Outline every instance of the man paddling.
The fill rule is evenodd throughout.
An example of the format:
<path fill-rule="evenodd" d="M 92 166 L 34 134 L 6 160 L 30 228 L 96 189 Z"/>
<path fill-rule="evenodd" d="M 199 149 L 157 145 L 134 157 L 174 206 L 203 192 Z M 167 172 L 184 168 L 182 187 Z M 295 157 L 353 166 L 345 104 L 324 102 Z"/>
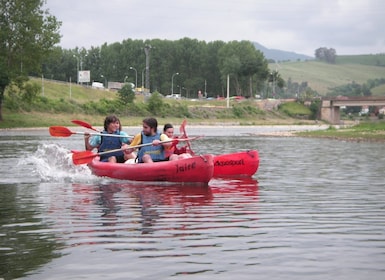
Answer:
<path fill-rule="evenodd" d="M 138 152 L 138 163 L 149 163 L 163 161 L 169 160 L 166 155 L 165 149 L 171 147 L 173 140 L 169 138 L 166 134 L 157 132 L 158 121 L 154 118 L 147 118 L 143 120 L 143 128 L 142 132 L 137 134 L 132 141 L 130 146 L 134 146 L 151 143 L 152 145 L 145 146 L 140 148 Z M 132 153 L 134 149 L 129 149 L 124 152 L 127 153 Z M 165 143 L 160 143 L 164 141 L 170 141 Z"/>

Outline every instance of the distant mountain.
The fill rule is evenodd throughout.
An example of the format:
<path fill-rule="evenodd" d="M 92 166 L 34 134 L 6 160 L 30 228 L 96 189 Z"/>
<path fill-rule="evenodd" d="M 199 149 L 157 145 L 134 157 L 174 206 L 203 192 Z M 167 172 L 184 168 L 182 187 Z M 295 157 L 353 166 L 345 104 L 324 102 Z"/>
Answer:
<path fill-rule="evenodd" d="M 268 60 L 271 59 L 271 60 L 280 61 L 297 61 L 314 60 L 314 57 L 309 56 L 301 54 L 296 54 L 298 53 L 274 49 L 269 49 L 260 44 L 256 42 L 253 42 L 254 45 L 256 49 L 260 50 Z"/>

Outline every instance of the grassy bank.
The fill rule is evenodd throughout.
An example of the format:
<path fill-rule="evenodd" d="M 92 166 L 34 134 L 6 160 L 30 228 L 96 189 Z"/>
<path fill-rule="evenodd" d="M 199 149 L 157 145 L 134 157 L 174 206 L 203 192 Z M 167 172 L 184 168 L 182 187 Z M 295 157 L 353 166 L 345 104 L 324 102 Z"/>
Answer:
<path fill-rule="evenodd" d="M 30 128 L 56 126 L 72 126 L 74 125 L 70 122 L 75 119 L 84 121 L 96 126 L 102 126 L 105 116 L 105 115 L 70 114 L 65 114 L 55 113 L 55 114 L 39 112 L 28 112 L 18 113 L 6 112 L 4 121 L 0 123 L 0 129 L 13 128 Z M 163 124 L 167 122 L 175 124 L 180 124 L 185 119 L 187 119 L 189 124 L 194 125 L 295 125 L 314 124 L 314 121 L 310 120 L 300 120 L 284 116 L 280 117 L 279 114 L 272 113 L 268 113 L 260 118 L 247 118 L 227 119 L 209 118 L 189 118 L 167 117 L 157 117 L 159 123 Z M 118 115 L 121 121 L 123 126 L 138 126 L 142 124 L 143 118 L 148 116 L 141 116 L 131 117 Z M 211 114 L 210 109 L 203 109 L 207 110 L 207 114 Z"/>
<path fill-rule="evenodd" d="M 115 112 L 121 120 L 123 126 L 140 126 L 144 117 L 155 116 L 161 125 L 168 122 L 178 125 L 186 118 L 189 125 L 313 125 L 316 121 L 308 119 L 311 113 L 308 107 L 298 103 L 292 102 L 286 103 L 282 106 L 277 105 L 277 100 L 244 100 L 240 102 L 232 100 L 227 108 L 226 100 L 195 100 L 181 99 L 177 100 L 166 98 L 159 99 L 156 107 L 161 103 L 165 110 L 157 115 L 153 115 L 148 108 L 148 103 L 142 95 L 137 95 L 134 106 L 126 106 Z M 100 107 L 108 111 L 107 105 L 115 104 L 117 97 L 117 93 L 103 90 L 97 90 L 84 86 L 44 81 L 44 93 L 28 106 L 21 106 L 18 99 L 12 103 L 16 106 L 3 106 L 3 120 L 0 124 L 0 128 L 25 128 L 59 126 L 75 126 L 71 121 L 76 119 L 87 122 L 94 126 L 102 126 L 105 116 L 111 112 L 95 113 L 97 110 L 86 113 L 81 104 L 92 104 L 96 108 Z M 301 136 L 333 138 L 352 140 L 368 140 L 385 141 L 385 122 L 377 120 L 376 122 L 369 122 L 347 128 L 337 129 L 334 125 L 327 130 L 302 133 L 297 134 Z M 41 81 L 35 78 L 34 83 Z M 113 105 L 111 109 L 117 109 Z M 133 112 L 132 108 L 138 110 Z"/>
<path fill-rule="evenodd" d="M 0 124 L 0 128 L 14 128 L 47 127 L 55 125 L 68 126 L 72 124 L 70 120 L 79 119 L 95 125 L 101 125 L 106 115 L 113 113 L 119 116 L 124 126 L 133 126 L 140 125 L 143 118 L 149 116 L 154 116 L 162 123 L 169 122 L 177 124 L 187 117 L 189 124 L 210 125 L 227 124 L 244 125 L 306 124 L 315 123 L 302 114 L 310 112 L 302 104 L 287 104 L 283 110 L 277 109 L 277 101 L 245 99 L 241 101 L 231 100 L 227 104 L 227 100 L 219 99 L 183 99 L 161 98 L 146 97 L 141 94 L 136 94 L 133 104 L 120 104 L 118 92 L 114 91 L 94 89 L 88 86 L 45 80 L 43 89 L 41 80 L 33 77 L 30 82 L 36 85 L 37 91 L 32 99 L 28 101 L 25 93 L 16 91 L 12 93 L 9 91 L 3 106 L 3 120 Z M 301 115 L 300 119 L 294 117 Z"/>
<path fill-rule="evenodd" d="M 338 129 L 334 126 L 330 126 L 328 130 L 305 132 L 300 132 L 296 133 L 297 136 L 312 137 L 335 139 L 347 141 L 372 141 L 385 142 L 385 121 L 379 121 L 377 122 L 364 122 L 359 124 L 344 128 L 340 128 Z"/>

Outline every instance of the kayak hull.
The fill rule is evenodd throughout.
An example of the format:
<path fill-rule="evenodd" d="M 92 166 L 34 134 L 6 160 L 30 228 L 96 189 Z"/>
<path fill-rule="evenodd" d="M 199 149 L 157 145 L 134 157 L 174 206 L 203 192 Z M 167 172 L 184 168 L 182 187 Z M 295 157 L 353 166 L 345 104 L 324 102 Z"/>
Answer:
<path fill-rule="evenodd" d="M 165 161 L 153 163 L 129 164 L 101 162 L 99 157 L 94 158 L 92 162 L 88 165 L 94 175 L 104 177 L 106 177 L 123 180 L 139 181 L 168 182 L 201 183 L 207 184 L 213 176 L 214 168 L 213 162 L 214 156 L 209 154 L 195 157 L 171 161 Z"/>
<path fill-rule="evenodd" d="M 243 176 L 250 177 L 256 173 L 258 169 L 259 165 L 259 155 L 257 150 L 250 150 L 248 151 L 237 152 L 235 153 L 223 154 L 214 156 L 214 172 L 213 177 L 224 177 Z"/>

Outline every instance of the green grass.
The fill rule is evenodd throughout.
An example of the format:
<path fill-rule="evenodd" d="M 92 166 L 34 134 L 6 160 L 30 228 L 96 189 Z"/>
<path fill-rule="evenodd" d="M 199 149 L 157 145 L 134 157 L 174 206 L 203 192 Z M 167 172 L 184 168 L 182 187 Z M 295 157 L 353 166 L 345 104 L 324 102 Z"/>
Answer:
<path fill-rule="evenodd" d="M 79 85 L 75 83 L 57 82 L 49 80 L 43 80 L 36 78 L 31 78 L 30 82 L 38 84 L 42 86 L 42 96 L 55 100 L 61 100 L 59 99 L 68 100 L 75 99 L 78 103 L 82 104 L 86 103 L 90 101 L 96 101 L 104 98 L 108 100 L 116 99 L 117 93 L 113 91 L 102 90 L 98 89 L 94 89 L 89 86 L 84 85 Z M 43 90 L 43 85 L 44 87 L 44 93 Z"/>
<path fill-rule="evenodd" d="M 372 95 L 375 96 L 384 96 L 385 94 L 385 85 L 380 85 L 382 86 L 379 86 L 373 89 L 372 91 Z"/>
<path fill-rule="evenodd" d="M 287 102 L 280 105 L 279 109 L 288 115 L 294 117 L 309 116 L 311 113 L 310 109 L 302 104 L 295 102 Z"/>
<path fill-rule="evenodd" d="M 280 63 L 277 69 L 283 79 L 286 81 L 291 77 L 292 82 L 299 82 L 299 83 L 307 81 L 309 87 L 316 91 L 321 95 L 325 96 L 328 92 L 328 89 L 354 82 L 360 84 L 366 83 L 369 79 L 385 78 L 385 67 L 350 63 L 336 64 L 329 64 L 317 61 L 307 61 L 305 62 L 288 62 Z M 275 70 L 277 66 L 274 64 L 269 65 L 270 69 Z M 385 95 L 384 91 L 381 95 Z"/>
<path fill-rule="evenodd" d="M 385 66 L 385 54 L 379 54 L 373 55 L 369 54 L 371 55 L 351 55 L 337 56 L 336 63 L 339 64 L 359 64 L 364 65 L 381 66 Z"/>
<path fill-rule="evenodd" d="M 376 122 L 364 122 L 351 127 L 347 128 L 336 129 L 335 127 L 330 127 L 326 130 L 315 131 L 303 132 L 296 133 L 297 136 L 314 137 L 324 138 L 337 139 L 351 141 L 385 141 L 385 121 L 380 121 Z"/>

